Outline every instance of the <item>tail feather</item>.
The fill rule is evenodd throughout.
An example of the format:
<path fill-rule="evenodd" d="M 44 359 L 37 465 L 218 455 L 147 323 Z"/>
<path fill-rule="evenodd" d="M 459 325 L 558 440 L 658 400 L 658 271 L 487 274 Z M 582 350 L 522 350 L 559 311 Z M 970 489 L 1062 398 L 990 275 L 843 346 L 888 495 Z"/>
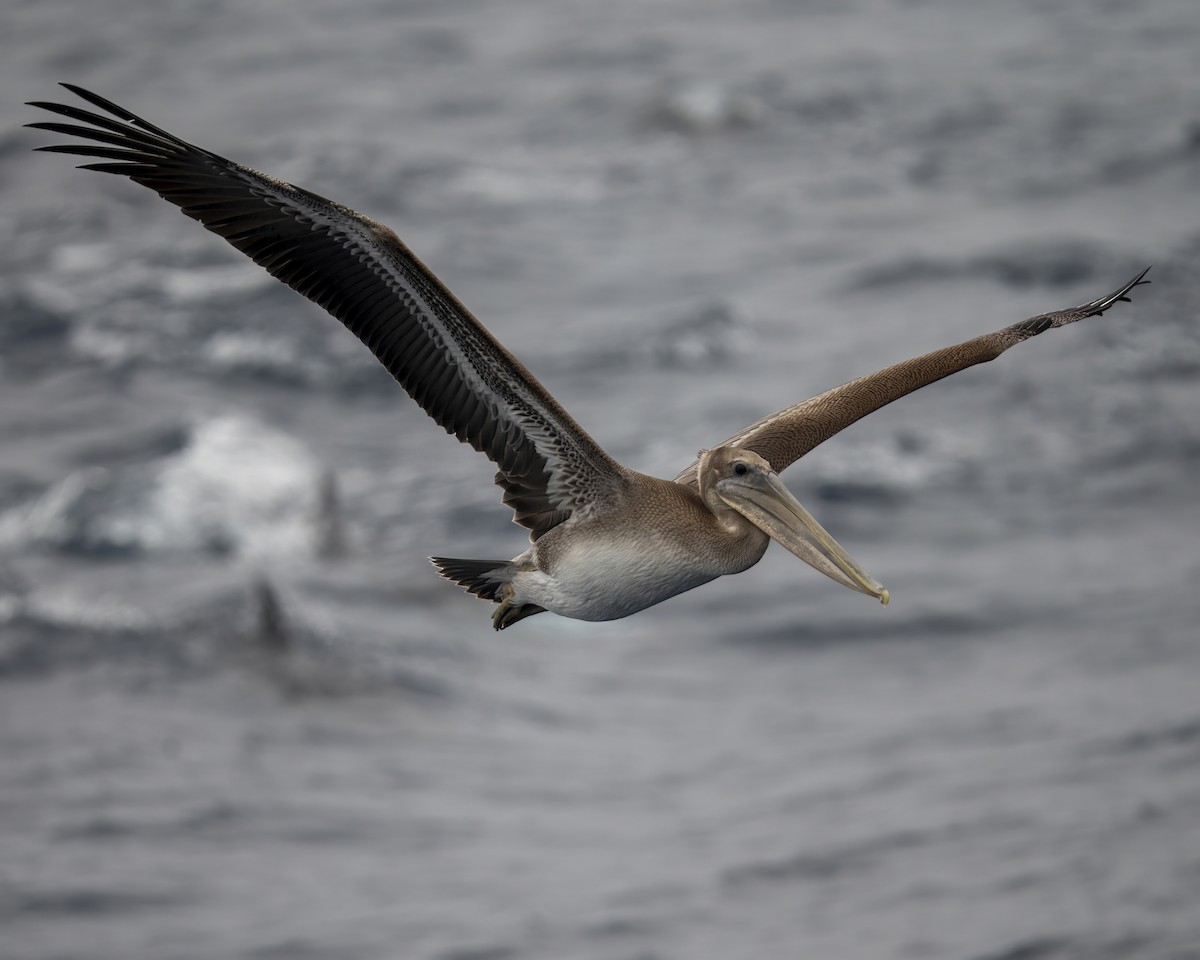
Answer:
<path fill-rule="evenodd" d="M 502 599 L 498 594 L 499 589 L 511 580 L 510 561 L 505 560 L 497 561 L 435 557 L 430 557 L 431 562 L 438 568 L 438 573 L 443 577 L 460 585 L 477 597 L 499 603 Z"/>

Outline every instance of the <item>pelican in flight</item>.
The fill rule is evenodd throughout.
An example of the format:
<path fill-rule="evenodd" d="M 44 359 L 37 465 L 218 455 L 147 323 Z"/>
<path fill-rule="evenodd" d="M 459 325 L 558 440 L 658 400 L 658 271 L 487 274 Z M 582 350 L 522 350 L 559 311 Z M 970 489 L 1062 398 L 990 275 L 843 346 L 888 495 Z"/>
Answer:
<path fill-rule="evenodd" d="M 122 175 L 155 191 L 302 295 L 320 305 L 358 336 L 417 403 L 449 433 L 486 455 L 498 467 L 495 479 L 517 523 L 529 529 L 532 546 L 511 561 L 431 558 L 441 575 L 496 606 L 492 623 L 498 631 L 541 611 L 593 622 L 621 618 L 724 575 L 742 573 L 760 560 L 772 538 L 833 581 L 888 603 L 888 591 L 860 567 L 785 487 L 778 476 L 786 467 L 865 415 L 927 384 L 995 357 L 1032 336 L 1105 312 L 1145 280 L 1145 270 L 1107 297 L 1036 317 L 883 369 L 770 415 L 706 450 L 671 481 L 642 474 L 612 459 L 516 358 L 502 346 L 389 228 L 347 207 L 194 146 L 86 89 L 62 85 L 103 113 L 50 101 L 29 104 L 74 122 L 35 122 L 28 126 L 83 140 L 38 149 L 97 159 L 82 168 Z"/>

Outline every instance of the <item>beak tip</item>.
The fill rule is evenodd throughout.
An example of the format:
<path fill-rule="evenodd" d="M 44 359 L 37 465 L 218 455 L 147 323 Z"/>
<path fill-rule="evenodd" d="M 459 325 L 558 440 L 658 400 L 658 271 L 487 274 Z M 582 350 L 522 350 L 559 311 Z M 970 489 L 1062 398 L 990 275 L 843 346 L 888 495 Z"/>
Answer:
<path fill-rule="evenodd" d="M 882 588 L 879 598 L 882 605 L 887 606 L 890 600 L 890 593 L 886 588 Z"/>

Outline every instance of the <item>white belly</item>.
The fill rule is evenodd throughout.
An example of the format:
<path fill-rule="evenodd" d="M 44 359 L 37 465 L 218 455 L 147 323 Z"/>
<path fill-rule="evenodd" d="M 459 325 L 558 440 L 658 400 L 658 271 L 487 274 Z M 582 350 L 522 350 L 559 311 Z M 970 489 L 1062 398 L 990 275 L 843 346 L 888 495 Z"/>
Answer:
<path fill-rule="evenodd" d="M 512 582 L 514 600 L 523 603 L 534 603 L 562 616 L 589 621 L 609 620 L 624 617 L 705 583 L 728 571 L 663 548 L 663 544 L 634 539 L 619 543 L 596 543 L 585 539 L 575 543 L 556 557 L 552 574 L 538 570 L 517 573 Z"/>

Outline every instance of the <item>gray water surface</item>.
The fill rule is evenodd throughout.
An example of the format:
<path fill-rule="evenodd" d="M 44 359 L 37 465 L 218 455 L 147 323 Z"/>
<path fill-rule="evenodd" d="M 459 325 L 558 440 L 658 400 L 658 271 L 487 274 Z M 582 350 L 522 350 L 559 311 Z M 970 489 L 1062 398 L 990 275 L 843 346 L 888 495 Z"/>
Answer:
<path fill-rule="evenodd" d="M 1200 516 L 1195 479 L 1200 456 L 1200 8 L 1190 1 L 957 4 L 946 0 L 561 2 L 142 4 L 124 0 L 52 1 L 0 10 L 0 941 L 2 960 L 221 958 L 460 960 L 696 960 L 775 957 L 949 960 L 1179 960 L 1200 957 Z M 29 150 L 55 138 L 19 128 L 40 116 L 20 101 L 69 98 L 58 79 L 88 86 L 196 143 L 351 205 L 391 225 L 616 458 L 670 477 L 703 448 L 760 416 L 877 367 L 1107 292 L 1153 262 L 1134 303 L 1043 337 L 877 413 L 793 466 L 786 482 L 894 598 L 885 610 L 775 550 L 757 567 L 613 624 L 584 624 L 543 615 L 495 636 L 488 606 L 437 579 L 425 555 L 511 557 L 524 548 L 483 459 L 439 431 L 343 329 L 145 190 Z"/>

